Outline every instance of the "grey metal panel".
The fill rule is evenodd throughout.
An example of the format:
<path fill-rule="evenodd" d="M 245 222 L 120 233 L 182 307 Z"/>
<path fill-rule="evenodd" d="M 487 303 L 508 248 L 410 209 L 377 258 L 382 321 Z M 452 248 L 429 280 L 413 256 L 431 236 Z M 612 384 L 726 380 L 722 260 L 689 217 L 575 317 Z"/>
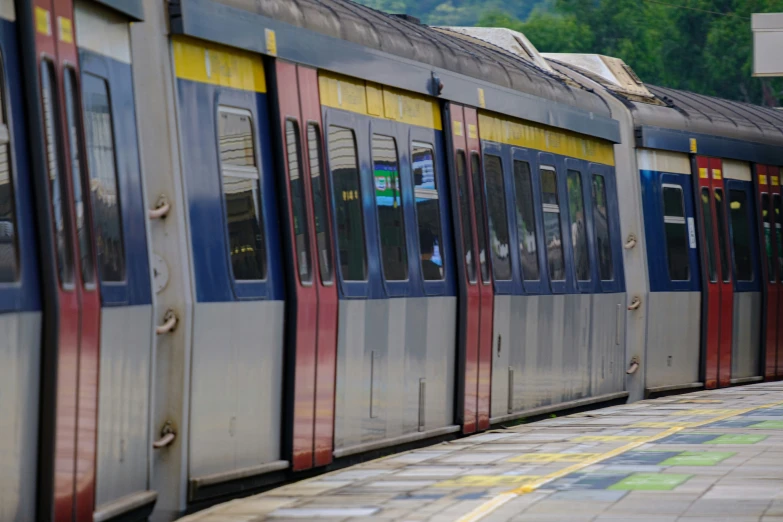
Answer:
<path fill-rule="evenodd" d="M 624 344 L 625 336 L 625 293 L 617 294 L 595 294 L 591 296 L 592 321 L 591 336 L 591 395 L 602 395 L 622 391 L 624 387 L 625 365 L 625 348 Z"/>
<path fill-rule="evenodd" d="M 246 301 L 221 303 L 199 303 L 195 305 L 191 378 L 190 449 L 189 474 L 192 478 L 240 469 L 279 460 L 282 398 L 284 303 L 280 301 Z"/>
<path fill-rule="evenodd" d="M 761 376 L 761 334 L 762 296 L 760 292 L 734 292 L 733 324 L 732 363 L 731 379 L 736 379 Z"/>
<path fill-rule="evenodd" d="M 647 310 L 648 316 L 648 331 L 646 359 L 642 365 L 642 371 L 646 371 L 646 388 L 654 388 L 699 382 L 700 354 L 701 292 L 650 292 L 648 300 Z"/>
<path fill-rule="evenodd" d="M 148 489 L 148 469 L 151 444 L 149 440 L 151 359 L 150 332 L 152 328 L 152 305 L 102 308 L 101 323 L 99 386 L 96 492 L 96 506 L 100 507 L 122 497 Z"/>
<path fill-rule="evenodd" d="M 36 487 L 39 376 L 41 335 L 41 312 L 20 313 L 0 314 L 0 402 L 0 417 L 2 424 L 0 431 L 0 522 L 25 522 L 34 520 Z"/>
<path fill-rule="evenodd" d="M 405 298 L 385 300 L 340 300 L 339 316 L 335 416 L 335 450 L 340 450 L 364 444 L 394 439 L 413 433 L 452 425 L 456 351 L 456 297 L 439 297 L 435 298 Z M 427 392 L 420 397 L 422 378 Z M 420 404 L 424 406 L 424 412 L 420 411 Z"/>
<path fill-rule="evenodd" d="M 136 21 L 144 21 L 144 12 L 142 0 L 93 0 L 96 2 L 104 5 Z"/>
<path fill-rule="evenodd" d="M 362 38 L 358 43 L 347 39 L 357 39 L 357 30 L 368 35 L 384 24 L 388 17 L 375 11 L 368 11 L 379 19 L 368 25 L 363 17 L 357 19 L 366 24 L 358 30 L 355 16 L 347 23 L 344 7 L 337 18 L 332 11 L 337 2 L 331 1 L 311 12 L 308 4 L 307 17 L 288 2 L 258 2 L 243 0 L 189 0 L 174 4 L 171 21 L 171 33 L 191 36 L 261 53 L 267 53 L 266 29 L 276 31 L 277 57 L 432 96 L 432 76 L 437 75 L 444 85 L 440 98 L 480 108 L 478 87 L 485 90 L 485 109 L 613 141 L 619 142 L 617 123 L 610 118 L 605 104 L 595 94 L 568 86 L 517 57 L 501 51 L 491 52 L 484 46 L 472 45 L 459 38 L 421 26 L 394 20 L 394 25 L 407 27 L 402 38 L 395 39 L 403 45 L 380 46 Z M 341 21 L 347 27 L 343 33 L 340 26 Z"/>

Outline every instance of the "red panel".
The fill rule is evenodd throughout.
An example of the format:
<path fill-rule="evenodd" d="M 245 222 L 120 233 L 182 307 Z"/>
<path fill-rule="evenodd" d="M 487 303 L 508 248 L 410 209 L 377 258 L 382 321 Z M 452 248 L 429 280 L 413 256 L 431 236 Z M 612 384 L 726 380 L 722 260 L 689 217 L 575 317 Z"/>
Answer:
<path fill-rule="evenodd" d="M 766 380 L 773 380 L 776 375 L 776 359 L 778 296 L 776 250 L 774 215 L 772 208 L 772 197 L 770 193 L 770 182 L 768 168 L 762 165 L 756 165 L 755 185 L 757 189 L 757 221 L 759 225 L 759 231 L 764 298 L 763 300 L 765 307 L 763 311 L 765 328 L 763 334 L 764 344 L 764 376 Z M 768 206 L 764 209 L 762 197 L 765 193 L 769 195 Z M 765 215 L 771 219 L 768 231 L 763 223 Z M 767 256 L 772 256 L 773 262 L 770 270 Z"/>
<path fill-rule="evenodd" d="M 335 283 L 333 252 L 330 250 L 327 261 L 333 274 L 332 280 L 325 283 L 320 276 L 320 265 L 323 261 L 323 255 L 313 256 L 316 262 L 315 270 L 318 275 L 315 277 L 318 295 L 318 319 L 315 406 L 314 449 L 314 466 L 323 466 L 332 462 L 333 442 L 335 378 L 337 346 L 338 308 L 338 291 Z M 321 142 L 317 145 L 321 148 L 320 176 L 328 176 L 324 163 L 325 153 L 323 146 L 324 142 L 321 125 L 321 116 L 317 70 L 298 65 L 298 81 L 302 122 L 315 123 L 321 134 Z M 323 193 L 325 207 L 327 214 L 327 222 L 320 225 L 323 233 L 329 234 L 331 230 L 331 212 L 328 204 L 329 198 Z M 307 193 L 309 214 L 315 217 L 312 184 L 307 183 Z M 307 138 L 307 129 L 303 128 L 303 143 L 308 143 Z M 313 233 L 313 252 L 317 252 L 317 242 Z M 311 230 L 316 230 L 315 221 L 311 221 Z M 310 162 L 310 156 L 308 152 L 305 161 Z M 311 172 L 309 164 L 307 172 Z"/>
<path fill-rule="evenodd" d="M 465 292 L 460 291 L 461 300 L 460 305 L 460 317 L 464 334 L 462 341 L 464 345 L 458 348 L 464 354 L 465 368 L 464 378 L 463 433 L 474 433 L 478 427 L 478 398 L 477 393 L 479 381 L 479 336 L 481 305 L 479 285 L 469 280 L 467 267 L 465 268 L 460 285 Z M 447 122 L 451 130 L 454 157 L 450 175 L 454 189 L 452 193 L 455 197 L 455 219 L 458 241 L 462 242 L 463 234 L 471 245 L 476 245 L 475 217 L 471 209 L 470 230 L 462 230 L 462 218 L 459 195 L 461 190 L 456 167 L 460 150 L 464 154 L 465 166 L 467 178 L 464 188 L 467 193 L 462 196 L 467 198 L 472 209 L 473 194 L 469 176 L 470 172 L 469 150 L 466 137 L 467 129 L 462 106 L 451 104 L 450 109 L 451 122 Z M 459 263 L 468 264 L 463 258 Z"/>
<path fill-rule="evenodd" d="M 773 257 L 778 270 L 778 284 L 776 289 L 778 298 L 776 322 L 777 328 L 776 379 L 783 379 L 783 263 L 779 259 L 783 250 L 783 244 L 780 243 L 783 236 L 779 231 L 783 225 L 783 215 L 779 215 L 773 208 L 772 212 L 774 220 L 774 226 L 773 235 L 775 238 L 775 250 L 776 254 Z M 771 194 L 781 194 L 781 178 L 780 180 L 781 168 L 767 166 L 769 178 Z"/>
<path fill-rule="evenodd" d="M 722 160 L 714 158 L 710 158 L 710 173 L 713 190 L 718 189 L 722 191 L 723 198 L 722 202 L 715 201 L 715 205 L 723 205 L 723 231 L 718 230 L 719 224 L 715 219 L 716 234 L 723 233 L 726 242 L 727 258 L 727 264 L 721 267 L 723 276 L 720 280 L 720 308 L 719 369 L 718 380 L 721 387 L 730 386 L 733 336 L 733 279 L 732 260 L 733 260 L 728 221 L 729 220 L 728 195 L 724 188 Z"/>
<path fill-rule="evenodd" d="M 707 241 L 712 241 L 717 264 L 719 265 L 718 240 L 714 224 L 715 220 L 711 181 L 709 174 L 709 159 L 704 157 L 697 157 L 697 176 L 696 180 L 697 190 L 696 198 L 697 202 L 697 209 L 700 219 L 702 269 L 704 274 L 703 299 L 702 305 L 703 309 L 702 317 L 704 322 L 702 342 L 704 346 L 705 387 L 709 389 L 718 387 L 719 361 L 720 322 L 720 283 L 709 281 L 709 271 L 707 257 Z M 702 214 L 702 188 L 707 188 L 709 192 L 710 205 L 710 214 L 713 227 L 707 231 Z M 721 278 L 719 268 L 717 280 Z"/>
<path fill-rule="evenodd" d="M 288 215 L 287 235 L 289 239 L 288 243 L 293 264 L 291 275 L 294 279 L 295 295 L 287 296 L 294 301 L 294 316 L 287 319 L 294 321 L 295 327 L 288 330 L 293 334 L 289 337 L 287 349 L 293 349 L 295 359 L 293 401 L 293 446 L 292 465 L 294 470 L 310 469 L 313 465 L 313 449 L 316 375 L 317 291 L 313 284 L 302 284 L 298 276 L 300 260 L 294 246 L 294 222 L 291 204 L 292 200 L 291 189 L 289 181 L 288 150 L 283 151 L 285 179 L 282 184 L 286 195 L 285 210 Z M 306 154 L 302 154 L 302 146 L 308 142 L 302 136 L 302 120 L 300 112 L 296 65 L 277 60 L 276 66 L 278 99 L 283 146 L 286 149 L 286 120 L 296 120 L 300 133 L 299 143 L 300 151 L 300 161 L 307 162 Z M 310 171 L 305 163 L 300 165 L 300 183 L 306 186 L 304 175 Z M 311 241 L 311 252 L 315 251 Z M 312 255 L 309 261 L 312 266 Z"/>
<path fill-rule="evenodd" d="M 489 280 L 485 281 L 480 277 L 479 291 L 480 295 L 480 304 L 478 364 L 477 401 L 477 430 L 489 429 L 490 408 L 493 324 L 493 306 L 494 302 L 491 269 Z M 478 122 L 476 109 L 465 107 L 464 111 L 465 123 L 468 130 L 466 134 L 468 148 L 471 154 L 476 153 L 482 156 L 478 134 Z M 483 172 L 470 172 L 471 176 L 480 178 L 480 187 L 485 187 Z M 483 222 L 487 224 L 486 209 L 474 208 L 474 213 L 481 212 L 485 214 Z M 485 229 L 485 237 L 489 237 L 489 232 Z M 469 169 L 472 169 L 472 162 L 469 162 Z M 471 199 L 474 202 L 479 201 L 475 198 Z M 475 186 L 471 182 L 471 187 Z"/>

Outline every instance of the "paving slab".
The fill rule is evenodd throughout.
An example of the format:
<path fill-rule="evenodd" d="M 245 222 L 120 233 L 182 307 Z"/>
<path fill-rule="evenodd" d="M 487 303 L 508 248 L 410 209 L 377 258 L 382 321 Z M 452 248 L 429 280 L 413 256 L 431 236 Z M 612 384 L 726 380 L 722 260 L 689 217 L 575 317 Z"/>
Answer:
<path fill-rule="evenodd" d="M 179 522 L 237 522 L 322 520 L 359 522 L 372 520 L 450 522 L 507 521 L 530 522 L 723 522 L 783 522 L 783 386 L 779 383 L 760 383 L 736 388 L 706 391 L 612 407 L 500 429 L 372 461 L 273 489 L 264 493 L 224 503 L 183 518 Z"/>

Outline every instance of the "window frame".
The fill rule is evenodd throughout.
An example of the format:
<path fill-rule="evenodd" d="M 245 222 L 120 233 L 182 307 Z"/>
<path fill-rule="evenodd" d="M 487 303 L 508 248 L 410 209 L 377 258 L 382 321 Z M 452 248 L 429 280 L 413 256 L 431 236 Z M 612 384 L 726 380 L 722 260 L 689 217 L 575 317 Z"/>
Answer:
<path fill-rule="evenodd" d="M 20 242 L 20 232 L 23 228 L 20 222 L 19 210 L 18 185 L 16 175 L 16 167 L 14 146 L 15 142 L 13 132 L 13 116 L 10 110 L 11 106 L 8 100 L 10 93 L 5 66 L 5 57 L 2 49 L 0 49 L 0 108 L 4 117 L 0 122 L 0 144 L 7 146 L 8 181 L 9 185 L 13 219 L 13 231 L 12 246 L 15 259 L 15 276 L 13 280 L 7 281 L 0 281 L 0 288 L 4 288 L 4 293 L 9 289 L 13 288 L 21 290 L 26 276 L 24 254 L 22 250 L 22 242 Z M 0 311 L 5 310 L 4 306 L 0 303 Z M 12 298 L 12 303 L 17 300 Z"/>
<path fill-rule="evenodd" d="M 760 246 L 761 252 L 764 259 L 763 263 L 767 267 L 762 269 L 766 271 L 767 278 L 766 282 L 769 284 L 777 284 L 777 264 L 775 238 L 775 225 L 774 212 L 772 202 L 772 196 L 768 191 L 764 191 L 759 194 L 758 201 L 761 211 L 761 216 L 760 227 L 762 240 Z M 769 225 L 770 244 L 768 252 L 766 243 L 767 239 L 766 234 L 766 225 Z M 769 222 L 765 221 L 765 210 L 769 216 Z M 766 195 L 766 207 L 763 203 Z"/>
<path fill-rule="evenodd" d="M 597 291 L 596 265 L 593 253 L 594 243 L 592 212 L 592 193 L 586 192 L 585 174 L 586 170 L 581 162 L 567 157 L 565 167 L 566 198 L 568 218 L 569 246 L 571 250 L 571 267 L 574 284 L 581 293 L 593 293 Z M 577 271 L 577 263 L 576 250 L 572 233 L 573 219 L 571 212 L 571 199 L 568 184 L 569 179 L 574 174 L 579 181 L 582 209 L 584 216 L 584 243 L 588 266 L 588 279 L 579 279 Z"/>
<path fill-rule="evenodd" d="M 487 251 L 490 278 L 494 283 L 496 294 L 507 294 L 516 279 L 515 269 L 513 261 L 514 251 L 509 215 L 509 184 L 507 178 L 508 159 L 501 149 L 488 144 L 484 148 L 481 155 L 482 175 L 483 181 L 480 185 L 484 192 L 482 200 L 486 206 L 485 220 L 486 228 Z M 503 197 L 503 208 L 504 224 L 507 238 L 509 277 L 499 280 L 496 274 L 496 266 L 491 243 L 491 213 L 489 207 L 487 181 L 487 166 L 489 157 L 495 157 L 499 161 L 500 171 L 500 179 L 502 183 L 501 193 Z M 480 268 L 477 268 L 477 277 L 481 279 Z"/>
<path fill-rule="evenodd" d="M 283 128 L 285 151 L 286 183 L 290 200 L 290 210 L 289 219 L 292 219 L 291 227 L 294 234 L 292 245 L 296 259 L 296 270 L 298 283 L 304 287 L 311 287 L 314 283 L 315 271 L 311 246 L 311 232 L 307 198 L 307 191 L 304 180 L 310 176 L 306 171 L 302 153 L 301 127 L 298 119 L 293 117 L 286 117 Z M 302 275 L 301 254 L 298 250 L 296 244 L 294 219 L 297 217 L 294 208 L 294 198 L 290 168 L 291 168 L 290 159 L 291 151 L 288 150 L 287 133 L 287 128 L 289 124 L 293 125 L 299 174 L 302 203 L 303 221 L 304 248 L 307 258 L 307 273 Z"/>
<path fill-rule="evenodd" d="M 541 223 L 543 230 L 542 240 L 544 249 L 546 249 L 546 234 L 545 213 L 556 213 L 551 210 L 546 210 L 546 206 L 553 206 L 543 202 L 543 182 L 542 171 L 550 171 L 555 174 L 556 192 L 558 198 L 557 211 L 561 245 L 562 259 L 564 275 L 563 279 L 553 279 L 550 272 L 548 250 L 544 253 L 546 272 L 551 292 L 555 294 L 565 294 L 572 282 L 569 276 L 571 271 L 569 258 L 570 250 L 565 247 L 571 236 L 564 229 L 563 218 L 563 201 L 568 199 L 564 198 L 563 179 L 558 164 L 553 155 L 549 154 L 540 154 L 537 169 L 539 180 L 538 192 L 540 197 Z"/>
<path fill-rule="evenodd" d="M 268 288 L 272 266 L 270 262 L 269 239 L 264 201 L 263 182 L 263 164 L 259 139 L 258 118 L 255 108 L 232 97 L 226 96 L 219 96 L 214 106 L 214 121 L 215 151 L 220 190 L 220 204 L 224 235 L 224 255 L 227 265 L 227 276 L 229 277 L 234 295 L 239 300 L 268 298 Z M 234 274 L 231 252 L 227 210 L 225 198 L 225 185 L 224 174 L 226 170 L 230 171 L 230 176 L 245 179 L 256 179 L 259 228 L 263 235 L 265 256 L 264 263 L 264 277 L 260 279 L 237 279 Z M 254 157 L 257 167 L 247 167 L 231 165 L 224 165 L 221 158 L 219 125 L 221 112 L 250 116 Z"/>
<path fill-rule="evenodd" d="M 718 257 L 720 261 L 719 281 L 724 284 L 734 283 L 734 271 L 730 237 L 728 237 L 730 230 L 727 195 L 727 191 L 722 187 L 714 187 L 711 191 L 714 208 L 714 219 L 718 234 Z M 719 205 L 721 208 L 723 214 L 719 214 Z M 717 196 L 718 191 L 720 194 L 720 201 Z M 718 217 L 722 215 L 722 222 Z"/>
<path fill-rule="evenodd" d="M 739 292 L 760 291 L 763 280 L 763 269 L 760 265 L 762 261 L 766 263 L 766 259 L 761 259 L 759 236 L 759 232 L 763 235 L 763 221 L 759 222 L 755 210 L 756 206 L 761 204 L 761 197 L 757 196 L 752 184 L 732 179 L 726 179 L 724 183 L 727 199 L 726 203 L 728 212 L 727 219 L 729 230 L 728 240 L 731 250 L 732 274 L 734 285 L 734 290 Z M 734 239 L 735 235 L 733 217 L 733 210 L 731 206 L 733 192 L 741 192 L 744 196 L 746 208 L 744 210 L 748 228 L 748 246 L 750 257 L 751 280 L 739 280 L 737 272 L 736 252 Z"/>
<path fill-rule="evenodd" d="M 315 237 L 316 254 L 315 259 L 318 265 L 318 272 L 321 285 L 325 287 L 332 287 L 335 283 L 336 272 L 331 220 L 331 214 L 329 205 L 330 199 L 330 188 L 326 165 L 323 130 L 320 121 L 307 120 L 305 127 L 306 128 L 308 161 L 308 178 L 313 199 L 313 206 L 314 220 L 318 219 L 318 212 L 316 208 L 314 184 L 312 173 L 313 169 L 309 137 L 309 129 L 314 128 L 316 134 L 319 176 L 320 180 L 319 187 L 323 201 L 323 207 L 325 223 L 324 228 L 324 233 L 326 237 L 326 244 L 329 257 L 328 261 L 330 268 L 329 278 L 325 280 L 322 267 L 323 261 L 320 256 L 321 252 L 318 241 L 318 229 L 313 230 Z"/>
<path fill-rule="evenodd" d="M 513 154 L 511 167 L 513 191 L 513 204 L 514 218 L 512 227 L 516 252 L 519 260 L 517 273 L 526 291 L 528 286 L 539 286 L 542 279 L 542 271 L 540 257 L 540 248 L 539 219 L 536 212 L 536 185 L 534 172 L 536 165 L 530 162 L 528 158 L 520 158 Z M 536 249 L 535 253 L 536 265 L 538 276 L 536 279 L 527 279 L 522 262 L 520 231 L 518 226 L 521 213 L 520 201 L 518 197 L 519 193 L 518 180 L 516 174 L 516 167 L 518 163 L 527 165 L 530 196 L 529 200 L 531 213 L 533 221 L 534 239 Z"/>
<path fill-rule="evenodd" d="M 665 271 L 667 282 L 682 284 L 689 283 L 694 277 L 694 273 L 693 268 L 689 262 L 687 279 L 672 279 L 669 267 L 669 257 L 668 236 L 666 232 L 667 217 L 665 207 L 664 191 L 668 188 L 675 189 L 679 191 L 683 217 L 673 216 L 667 216 L 671 219 L 682 219 L 682 223 L 675 221 L 667 222 L 671 224 L 682 224 L 685 229 L 685 245 L 687 257 L 690 258 L 689 225 L 685 189 L 680 183 L 668 183 L 662 180 L 660 196 L 661 226 L 662 240 L 665 246 L 665 256 L 666 262 Z"/>

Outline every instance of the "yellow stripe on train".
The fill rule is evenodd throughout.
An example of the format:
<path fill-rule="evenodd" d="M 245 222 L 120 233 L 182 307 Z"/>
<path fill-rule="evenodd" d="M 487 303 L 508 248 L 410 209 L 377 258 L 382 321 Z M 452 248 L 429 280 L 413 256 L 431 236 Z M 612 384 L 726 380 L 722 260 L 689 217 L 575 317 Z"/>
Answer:
<path fill-rule="evenodd" d="M 437 102 L 427 97 L 353 78 L 322 72 L 319 75 L 319 90 L 322 105 L 364 115 L 386 119 L 437 130 L 443 130 L 439 106 Z"/>
<path fill-rule="evenodd" d="M 544 125 L 507 118 L 503 118 L 481 111 L 479 115 L 479 133 L 481 140 L 489 141 L 537 150 L 607 165 L 614 166 L 613 146 L 610 142 L 555 128 Z"/>
<path fill-rule="evenodd" d="M 181 79 L 210 84 L 241 90 L 265 93 L 267 89 L 262 58 L 257 54 L 199 40 L 177 36 L 172 39 L 176 76 Z"/>

